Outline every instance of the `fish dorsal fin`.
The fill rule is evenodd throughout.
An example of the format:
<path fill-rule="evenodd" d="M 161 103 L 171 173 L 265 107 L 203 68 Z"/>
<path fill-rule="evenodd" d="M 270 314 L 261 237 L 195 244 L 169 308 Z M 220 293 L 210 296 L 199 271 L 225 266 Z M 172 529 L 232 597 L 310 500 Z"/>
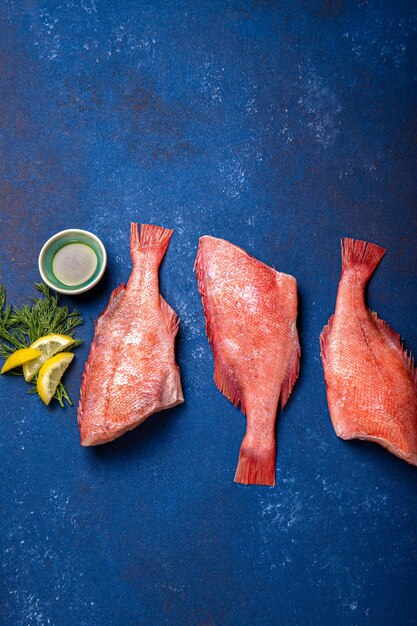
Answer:
<path fill-rule="evenodd" d="M 205 287 L 204 266 L 202 247 L 200 243 L 198 249 L 194 267 L 198 284 L 198 289 L 201 296 L 206 324 L 206 333 L 214 354 L 214 380 L 220 392 L 236 407 L 241 404 L 242 413 L 246 413 L 241 392 L 231 370 L 224 361 L 218 338 L 218 334 L 212 317 Z"/>
<path fill-rule="evenodd" d="M 174 336 L 177 334 L 179 326 L 179 319 L 177 315 L 170 305 L 166 301 L 161 295 L 160 298 L 160 307 L 167 326 L 168 331 L 171 332 Z"/>
<path fill-rule="evenodd" d="M 95 335 L 99 329 L 102 322 L 114 311 L 124 292 L 125 288 L 125 284 L 121 283 L 118 287 L 113 290 L 110 296 L 108 304 L 97 320 L 94 324 L 95 328 Z M 82 382 L 80 392 L 80 396 L 78 412 L 79 417 L 82 416 L 86 392 L 87 379 L 89 378 L 91 365 L 95 349 L 95 340 L 93 339 L 87 361 L 86 361 L 82 377 Z"/>
<path fill-rule="evenodd" d="M 102 321 L 112 314 L 124 293 L 125 289 L 125 285 L 126 284 L 122 283 L 113 290 L 111 294 L 107 305 L 103 312 L 99 316 L 95 325 L 96 331 Z"/>
<path fill-rule="evenodd" d="M 242 412 L 246 415 L 246 410 L 240 390 L 229 368 L 225 364 L 219 355 L 221 354 L 215 340 L 210 342 L 212 346 L 214 357 L 214 380 L 220 392 L 236 407 L 240 404 Z"/>
<path fill-rule="evenodd" d="M 285 378 L 282 384 L 281 389 L 280 402 L 283 409 L 288 400 L 298 376 L 301 351 L 297 332 L 295 322 L 293 322 L 293 331 L 294 339 L 293 348 Z"/>
<path fill-rule="evenodd" d="M 404 347 L 401 337 L 396 331 L 392 329 L 390 325 L 379 317 L 376 312 L 370 310 L 371 315 L 373 320 L 379 329 L 393 346 L 400 357 L 414 384 L 417 384 L 417 371 L 413 357 Z"/>
<path fill-rule="evenodd" d="M 101 318 L 107 315 L 113 311 L 117 304 L 120 300 L 124 292 L 125 288 L 125 284 L 121 283 L 120 285 L 113 290 L 110 296 L 107 306 L 100 316 Z"/>
<path fill-rule="evenodd" d="M 323 360 L 323 363 L 327 362 L 328 345 L 334 317 L 334 313 L 329 319 L 328 323 L 323 329 L 320 336 L 320 340 L 321 356 Z"/>

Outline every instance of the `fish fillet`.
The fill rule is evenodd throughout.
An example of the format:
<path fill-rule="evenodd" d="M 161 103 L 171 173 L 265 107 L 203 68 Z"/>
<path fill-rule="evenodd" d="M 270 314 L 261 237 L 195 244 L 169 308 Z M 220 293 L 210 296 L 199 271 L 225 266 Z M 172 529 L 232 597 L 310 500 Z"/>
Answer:
<path fill-rule="evenodd" d="M 139 233 L 138 224 L 131 223 L 130 246 L 133 268 L 127 285 L 122 284 L 113 291 L 106 309 L 99 318 L 95 326 L 95 334 L 83 374 L 78 416 L 81 445 L 90 446 L 101 444 L 111 441 L 137 426 L 153 413 L 178 405 L 184 401 L 181 385 L 179 369 L 175 361 L 174 345 L 178 327 L 178 319 L 174 311 L 160 295 L 158 274 L 159 266 L 165 254 L 173 231 L 153 225 L 142 225 Z"/>
<path fill-rule="evenodd" d="M 412 356 L 405 351 L 399 335 L 365 305 L 365 286 L 386 251 L 373 243 L 345 238 L 342 242 L 342 273 L 339 285 L 335 311 L 321 335 L 321 352 L 330 414 L 336 434 L 343 439 L 358 438 L 377 442 L 402 459 L 417 466 L 417 375 Z"/>
<path fill-rule="evenodd" d="M 247 417 L 247 431 L 241 446 L 235 481 L 246 484 L 275 485 L 275 458 L 276 454 L 275 425 L 278 403 L 285 405 L 298 375 L 300 350 L 296 325 L 297 309 L 297 291 L 296 280 L 291 276 L 276 271 L 251 256 L 242 249 L 225 240 L 205 236 L 200 238 L 195 267 L 206 320 L 207 334 L 213 350 L 215 363 L 214 378 L 219 390 L 236 406 L 240 404 L 243 412 Z"/>

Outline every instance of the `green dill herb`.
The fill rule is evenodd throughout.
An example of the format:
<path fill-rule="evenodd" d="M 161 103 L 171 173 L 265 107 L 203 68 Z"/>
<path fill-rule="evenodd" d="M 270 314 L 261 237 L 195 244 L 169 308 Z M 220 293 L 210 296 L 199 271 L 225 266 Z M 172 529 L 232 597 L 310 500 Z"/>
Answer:
<path fill-rule="evenodd" d="M 29 347 L 36 339 L 49 334 L 61 334 L 73 337 L 77 327 L 83 323 L 83 319 L 77 310 L 70 311 L 68 307 L 59 305 L 57 295 L 50 291 L 49 287 L 42 283 L 35 283 L 35 288 L 43 295 L 32 298 L 32 304 L 26 304 L 19 308 L 6 305 L 6 292 L 4 286 L 0 284 L 0 357 L 7 359 L 15 350 Z M 71 400 L 62 381 L 56 389 L 54 396 L 63 408 L 65 399 L 72 406 Z M 71 351 L 83 342 L 77 338 L 66 350 Z M 37 394 L 36 388 L 37 376 L 34 377 L 29 393 Z M 12 373 L 23 376 L 23 368 L 16 368 Z"/>

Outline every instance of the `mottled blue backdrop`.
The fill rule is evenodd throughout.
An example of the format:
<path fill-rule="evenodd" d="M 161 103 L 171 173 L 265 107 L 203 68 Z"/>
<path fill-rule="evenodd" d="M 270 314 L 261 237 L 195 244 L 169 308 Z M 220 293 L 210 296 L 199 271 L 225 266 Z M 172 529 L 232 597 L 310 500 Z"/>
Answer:
<path fill-rule="evenodd" d="M 104 447 L 83 450 L 79 444 L 75 408 L 44 407 L 38 398 L 28 396 L 22 379 L 9 376 L 0 378 L 1 450 L 1 623 L 10 626 L 237 625 L 417 625 L 417 471 L 375 444 L 337 440 L 329 419 L 319 353 L 319 333 L 333 310 L 340 269 L 340 236 L 368 239 L 389 249 L 369 287 L 369 304 L 405 338 L 407 346 L 417 353 L 416 294 L 416 56 L 417 13 L 414 1 L 173 0 L 3 0 L 0 7 L 0 203 L 1 219 L 0 282 L 5 282 L 10 300 L 21 304 L 34 295 L 33 283 L 38 280 L 37 256 L 43 241 L 60 229 L 74 227 L 92 230 L 104 241 L 110 258 L 106 277 L 93 292 L 64 301 L 79 307 L 86 320 L 78 335 L 85 339 L 66 378 L 71 395 L 77 404 L 82 370 L 93 332 L 92 320 L 106 305 L 111 290 L 129 276 L 129 221 L 149 222 L 176 229 L 161 272 L 161 290 L 181 318 L 178 353 L 187 403 L 153 417 L 135 431 Z M 277 487 L 246 487 L 232 483 L 246 420 L 215 388 L 201 305 L 192 269 L 198 240 L 202 233 L 225 237 L 298 280 L 300 301 L 301 373 L 288 406 L 278 420 Z"/>

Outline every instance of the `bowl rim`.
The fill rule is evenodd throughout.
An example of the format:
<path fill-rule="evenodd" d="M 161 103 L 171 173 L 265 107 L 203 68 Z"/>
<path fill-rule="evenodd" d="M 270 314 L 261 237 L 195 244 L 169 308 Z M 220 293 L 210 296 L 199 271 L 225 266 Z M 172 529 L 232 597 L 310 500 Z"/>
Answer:
<path fill-rule="evenodd" d="M 83 229 L 71 228 L 57 232 L 44 243 L 40 251 L 38 258 L 38 267 L 42 279 L 50 288 L 59 293 L 67 295 L 77 295 L 86 292 L 95 286 L 101 279 L 105 271 L 107 264 L 107 253 L 104 245 L 98 236 L 91 232 Z M 65 236 L 71 234 L 75 235 L 82 234 L 94 240 L 102 252 L 103 258 L 101 269 L 95 279 L 80 289 L 66 289 L 58 286 L 48 279 L 43 270 L 43 262 L 47 250 L 51 244 Z"/>

